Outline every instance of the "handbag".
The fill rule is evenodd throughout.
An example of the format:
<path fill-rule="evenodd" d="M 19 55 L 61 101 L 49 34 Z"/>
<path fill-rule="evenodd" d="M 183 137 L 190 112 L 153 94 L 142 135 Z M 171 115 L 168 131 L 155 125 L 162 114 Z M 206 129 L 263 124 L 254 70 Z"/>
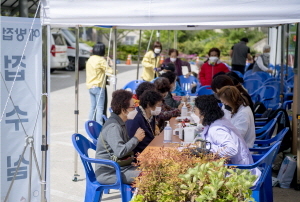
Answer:
<path fill-rule="evenodd" d="M 126 154 L 124 157 L 120 158 L 119 158 L 113 154 L 111 154 L 107 148 L 107 145 L 106 140 L 105 142 L 103 138 L 101 135 L 101 139 L 104 146 L 106 150 L 110 156 L 110 160 L 114 161 L 118 163 L 120 167 L 127 166 L 131 165 L 131 164 L 134 159 L 134 152 L 132 151 Z"/>

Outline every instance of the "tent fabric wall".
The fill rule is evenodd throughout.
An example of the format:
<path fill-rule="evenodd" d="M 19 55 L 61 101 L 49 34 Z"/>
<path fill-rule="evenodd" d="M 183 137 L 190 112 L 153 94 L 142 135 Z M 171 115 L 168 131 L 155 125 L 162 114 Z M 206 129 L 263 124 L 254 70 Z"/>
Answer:
<path fill-rule="evenodd" d="M 90 0 L 42 0 L 42 4 L 43 8 L 41 14 L 42 24 L 49 24 L 52 26 L 74 26 L 79 25 L 83 26 L 104 25 L 116 26 L 120 28 L 149 29 L 188 30 L 203 29 L 226 28 L 260 26 L 268 26 L 280 24 L 300 22 L 300 0 L 232 0 L 228 1 L 220 0 L 187 0 L 183 1 L 173 0 Z"/>

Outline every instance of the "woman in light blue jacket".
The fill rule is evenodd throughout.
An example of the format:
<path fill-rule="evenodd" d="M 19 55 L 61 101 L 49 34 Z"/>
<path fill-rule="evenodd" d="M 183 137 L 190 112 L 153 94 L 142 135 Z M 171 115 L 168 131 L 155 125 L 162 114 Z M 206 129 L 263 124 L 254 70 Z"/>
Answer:
<path fill-rule="evenodd" d="M 195 114 L 200 117 L 200 122 L 204 127 L 202 134 L 202 138 L 206 140 L 211 143 L 211 152 L 216 153 L 221 157 L 225 157 L 228 158 L 228 164 L 252 164 L 253 160 L 250 152 L 244 140 L 237 129 L 233 126 L 231 122 L 224 118 L 224 113 L 218 105 L 217 99 L 212 95 L 203 95 L 197 97 L 195 101 Z M 258 169 L 252 169 L 252 174 L 256 175 L 259 177 L 261 173 Z"/>

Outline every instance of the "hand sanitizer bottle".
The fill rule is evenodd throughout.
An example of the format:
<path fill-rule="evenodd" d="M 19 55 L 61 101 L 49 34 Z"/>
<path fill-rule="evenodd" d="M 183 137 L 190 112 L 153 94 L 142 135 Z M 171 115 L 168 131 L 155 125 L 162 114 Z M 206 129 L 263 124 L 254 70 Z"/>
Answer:
<path fill-rule="evenodd" d="M 186 106 L 185 102 L 183 102 L 184 104 L 181 109 L 181 117 L 187 117 L 188 110 Z"/>
<path fill-rule="evenodd" d="M 164 143 L 167 143 L 172 141 L 172 127 L 171 129 L 169 121 L 165 121 L 167 122 L 167 125 L 164 129 Z"/>

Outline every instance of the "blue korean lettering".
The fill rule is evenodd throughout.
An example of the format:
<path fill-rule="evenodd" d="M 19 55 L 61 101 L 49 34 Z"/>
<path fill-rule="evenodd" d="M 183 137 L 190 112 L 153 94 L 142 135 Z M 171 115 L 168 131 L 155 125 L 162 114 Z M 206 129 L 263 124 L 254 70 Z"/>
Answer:
<path fill-rule="evenodd" d="M 15 31 L 15 32 L 17 35 L 17 40 L 19 41 L 23 41 L 24 39 L 24 35 L 26 35 L 27 31 L 28 30 L 24 29 L 20 28 L 21 29 L 16 28 Z"/>
<path fill-rule="evenodd" d="M 29 161 L 25 160 L 23 156 L 22 160 L 20 155 L 18 159 L 16 162 L 12 163 L 12 161 L 11 156 L 7 156 L 7 181 L 12 181 L 14 175 L 15 175 L 17 168 L 17 166 L 21 160 L 21 163 L 17 173 L 15 179 L 16 180 L 26 179 L 27 177 L 27 166 L 25 165 L 29 165 Z M 13 168 L 12 166 L 13 163 Z"/>
<path fill-rule="evenodd" d="M 4 122 L 7 124 L 14 124 L 15 128 L 15 131 L 19 131 L 19 124 L 22 122 L 28 122 L 30 121 L 26 118 L 19 118 L 21 119 L 17 118 L 19 119 L 15 119 L 7 120 Z M 17 113 L 20 115 L 25 116 L 27 116 L 27 112 L 20 110 L 19 106 L 15 106 L 15 110 L 14 108 L 11 112 L 6 113 L 6 117 L 8 117 L 12 116 Z"/>
<path fill-rule="evenodd" d="M 33 41 L 34 37 L 39 37 L 40 35 L 40 30 L 38 29 L 30 29 L 29 41 Z"/>
<path fill-rule="evenodd" d="M 13 40 L 13 29 L 15 28 L 3 28 L 3 40 L 11 40 L 9 41 Z"/>
<path fill-rule="evenodd" d="M 9 67 L 14 68 L 18 66 L 20 64 L 21 67 L 26 68 L 26 64 L 23 62 L 26 58 L 26 56 L 17 56 L 19 55 L 13 56 L 10 60 L 8 55 L 5 55 L 4 58 L 4 68 L 8 69 Z M 16 77 L 16 81 L 20 81 L 25 80 L 25 70 L 20 70 L 17 72 L 15 71 L 5 70 L 5 80 L 8 81 L 14 81 L 15 76 Z"/>

